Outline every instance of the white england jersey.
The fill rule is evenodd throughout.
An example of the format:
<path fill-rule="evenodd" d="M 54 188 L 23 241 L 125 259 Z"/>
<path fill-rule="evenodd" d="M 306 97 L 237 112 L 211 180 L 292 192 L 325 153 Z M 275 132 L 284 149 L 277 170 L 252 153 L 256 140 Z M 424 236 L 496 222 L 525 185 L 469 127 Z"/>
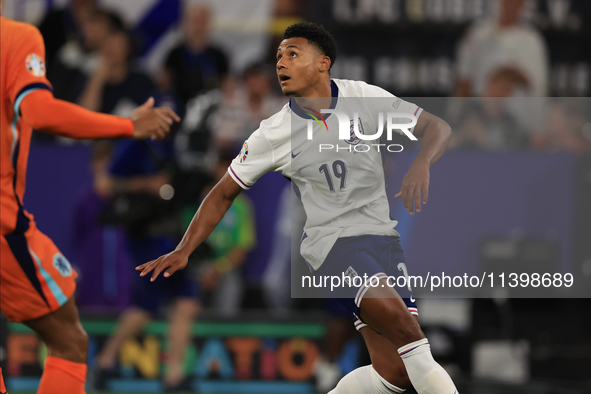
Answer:
<path fill-rule="evenodd" d="M 382 154 L 385 147 L 378 148 L 379 140 L 362 141 L 351 132 L 351 139 L 339 140 L 337 114 L 325 114 L 321 117 L 309 108 L 302 109 L 292 99 L 280 112 L 261 122 L 260 127 L 248 138 L 239 154 L 228 168 L 228 173 L 242 188 L 249 189 L 265 172 L 276 171 L 291 179 L 301 199 L 307 217 L 301 244 L 301 254 L 315 271 L 319 268 L 338 238 L 369 234 L 393 236 L 400 237 L 395 228 L 397 221 L 390 219 L 390 211 L 386 191 Z M 381 88 L 359 81 L 332 79 L 332 101 L 331 108 L 348 114 L 352 130 L 354 113 L 358 120 L 358 130 L 367 135 L 373 135 L 378 128 L 380 111 L 386 124 L 386 113 L 400 113 L 413 114 L 418 118 L 422 110 L 414 104 L 403 101 Z M 308 136 L 309 122 L 313 125 L 312 136 Z M 368 146 L 370 150 L 361 149 L 363 144 Z M 321 143 L 324 149 L 320 150 Z"/>

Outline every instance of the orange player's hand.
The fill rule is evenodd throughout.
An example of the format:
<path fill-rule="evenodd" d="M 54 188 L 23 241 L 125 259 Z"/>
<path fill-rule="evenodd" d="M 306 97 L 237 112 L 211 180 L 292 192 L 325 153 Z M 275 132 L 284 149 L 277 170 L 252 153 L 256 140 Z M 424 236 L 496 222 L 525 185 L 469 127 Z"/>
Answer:
<path fill-rule="evenodd" d="M 151 281 L 155 280 L 163 270 L 167 269 L 163 276 L 168 277 L 178 270 L 185 268 L 188 262 L 188 257 L 182 250 L 176 250 L 149 262 L 136 267 L 136 271 L 142 271 L 139 276 L 145 276 L 152 271 L 154 271 L 151 277 Z"/>
<path fill-rule="evenodd" d="M 170 130 L 171 125 L 175 122 L 180 122 L 180 117 L 168 107 L 153 108 L 154 100 L 151 96 L 144 104 L 137 108 L 132 112 L 131 119 L 134 125 L 133 138 L 138 139 L 150 138 L 154 140 L 163 139 Z"/>

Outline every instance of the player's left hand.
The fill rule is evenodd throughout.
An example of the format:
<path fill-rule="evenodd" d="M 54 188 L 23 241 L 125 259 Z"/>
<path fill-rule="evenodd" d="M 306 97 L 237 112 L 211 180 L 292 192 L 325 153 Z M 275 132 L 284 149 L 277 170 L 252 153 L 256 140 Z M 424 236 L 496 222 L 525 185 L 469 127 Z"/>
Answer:
<path fill-rule="evenodd" d="M 182 250 L 176 250 L 151 261 L 136 267 L 136 271 L 142 271 L 139 276 L 145 276 L 152 271 L 154 271 L 150 280 L 153 282 L 163 270 L 167 269 L 163 276 L 168 277 L 178 270 L 185 268 L 188 262 L 188 258 Z"/>
<path fill-rule="evenodd" d="M 402 198 L 403 204 L 406 210 L 412 215 L 421 211 L 421 203 L 426 204 L 428 200 L 428 195 L 430 174 L 429 171 L 430 166 L 428 162 L 415 160 L 411 166 L 411 167 L 403 179 L 401 189 L 395 196 L 395 198 Z"/>

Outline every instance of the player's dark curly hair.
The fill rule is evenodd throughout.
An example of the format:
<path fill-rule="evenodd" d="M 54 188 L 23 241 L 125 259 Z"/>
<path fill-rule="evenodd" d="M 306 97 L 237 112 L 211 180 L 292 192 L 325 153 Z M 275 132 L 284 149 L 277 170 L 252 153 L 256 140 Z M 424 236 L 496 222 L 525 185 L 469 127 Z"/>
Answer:
<path fill-rule="evenodd" d="M 336 60 L 338 49 L 332 34 L 326 30 L 323 26 L 310 22 L 301 22 L 290 26 L 284 31 L 283 39 L 287 39 L 297 37 L 305 38 L 310 42 L 316 45 L 323 53 L 325 55 L 329 57 L 331 61 L 331 69 Z"/>

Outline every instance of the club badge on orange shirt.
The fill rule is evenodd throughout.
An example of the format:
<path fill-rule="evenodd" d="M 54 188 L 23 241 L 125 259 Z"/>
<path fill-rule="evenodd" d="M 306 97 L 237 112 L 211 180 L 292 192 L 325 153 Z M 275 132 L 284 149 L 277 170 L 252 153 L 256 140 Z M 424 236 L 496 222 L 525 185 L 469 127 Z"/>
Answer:
<path fill-rule="evenodd" d="M 34 76 L 41 77 L 45 76 L 46 70 L 45 64 L 43 58 L 35 53 L 30 53 L 32 54 L 27 55 L 25 63 L 27 71 Z"/>

